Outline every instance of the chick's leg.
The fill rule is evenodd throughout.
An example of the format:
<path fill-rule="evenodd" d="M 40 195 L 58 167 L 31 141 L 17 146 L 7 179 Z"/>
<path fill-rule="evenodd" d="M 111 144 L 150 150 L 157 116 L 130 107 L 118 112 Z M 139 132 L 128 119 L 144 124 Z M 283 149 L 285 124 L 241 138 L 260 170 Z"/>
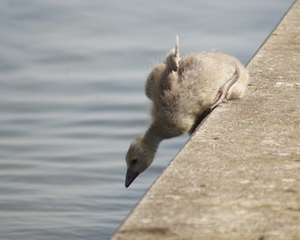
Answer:
<path fill-rule="evenodd" d="M 214 103 L 209 107 L 200 115 L 197 118 L 192 128 L 190 129 L 189 133 L 191 136 L 198 126 L 202 124 L 205 118 L 211 113 L 213 109 L 223 102 L 226 97 L 228 92 L 230 89 L 239 78 L 240 76 L 240 72 L 238 67 L 235 63 L 235 71 L 231 78 L 223 85 L 220 88 L 214 100 Z"/>
<path fill-rule="evenodd" d="M 223 102 L 226 97 L 229 90 L 236 82 L 239 78 L 240 76 L 240 72 L 238 67 L 235 63 L 235 71 L 231 78 L 223 85 L 222 85 L 218 91 L 218 92 L 214 100 L 213 106 L 208 107 L 212 110 L 216 107 L 221 103 Z"/>

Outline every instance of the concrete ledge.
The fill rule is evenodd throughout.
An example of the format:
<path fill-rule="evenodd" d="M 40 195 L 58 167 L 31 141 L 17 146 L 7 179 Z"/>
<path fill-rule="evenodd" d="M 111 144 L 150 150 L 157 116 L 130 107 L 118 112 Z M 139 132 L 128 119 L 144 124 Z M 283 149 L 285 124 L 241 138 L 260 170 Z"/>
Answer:
<path fill-rule="evenodd" d="M 112 237 L 112 239 L 255 239 L 300 239 L 300 0 L 297 0 L 253 58 L 248 65 L 251 78 L 251 83 L 244 99 L 223 104 L 212 113 L 181 150 L 153 185 L 128 217 Z"/>

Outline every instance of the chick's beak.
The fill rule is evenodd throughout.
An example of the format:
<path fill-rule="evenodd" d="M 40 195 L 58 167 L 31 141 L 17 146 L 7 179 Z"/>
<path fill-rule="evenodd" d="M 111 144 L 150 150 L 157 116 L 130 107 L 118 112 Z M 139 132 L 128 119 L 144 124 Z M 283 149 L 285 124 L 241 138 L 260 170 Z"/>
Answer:
<path fill-rule="evenodd" d="M 135 172 L 133 171 L 129 168 L 128 168 L 126 173 L 125 186 L 127 189 L 130 185 L 135 179 L 139 174 L 139 172 Z"/>

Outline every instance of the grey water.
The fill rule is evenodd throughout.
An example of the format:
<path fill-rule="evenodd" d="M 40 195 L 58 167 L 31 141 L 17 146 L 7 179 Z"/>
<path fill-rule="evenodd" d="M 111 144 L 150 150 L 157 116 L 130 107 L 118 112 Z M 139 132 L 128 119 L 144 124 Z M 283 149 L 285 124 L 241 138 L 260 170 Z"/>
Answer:
<path fill-rule="evenodd" d="M 137 179 L 127 190 L 124 186 L 125 168 L 124 156 L 131 141 L 143 133 L 149 122 L 149 102 L 143 93 L 144 81 L 152 63 L 161 60 L 174 45 L 175 35 L 179 36 L 181 54 L 197 51 L 216 49 L 232 54 L 246 64 L 275 26 L 292 3 L 292 0 L 249 0 L 207 1 L 203 0 L 171 1 L 144 1 L 130 0 L 126 1 L 60 0 L 1 0 L 0 5 L 0 239 L 24 240 L 47 239 L 108 239 L 186 141 L 189 136 L 184 136 L 163 142 L 159 149 L 153 165 Z"/>

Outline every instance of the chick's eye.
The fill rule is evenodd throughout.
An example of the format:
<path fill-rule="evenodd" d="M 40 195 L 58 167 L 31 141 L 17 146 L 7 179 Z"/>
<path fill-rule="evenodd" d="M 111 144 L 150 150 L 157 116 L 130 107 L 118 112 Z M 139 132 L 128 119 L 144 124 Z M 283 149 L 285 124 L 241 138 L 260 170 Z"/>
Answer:
<path fill-rule="evenodd" d="M 133 159 L 132 161 L 131 159 L 131 164 L 133 164 L 133 165 L 137 163 L 137 159 Z"/>

